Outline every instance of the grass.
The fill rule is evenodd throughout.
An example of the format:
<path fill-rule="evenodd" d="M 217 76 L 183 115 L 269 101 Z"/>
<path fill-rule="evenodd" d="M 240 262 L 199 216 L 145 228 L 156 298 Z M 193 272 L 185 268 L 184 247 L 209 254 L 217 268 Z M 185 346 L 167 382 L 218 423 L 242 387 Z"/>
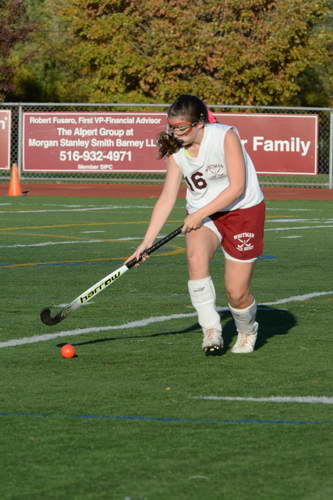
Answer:
<path fill-rule="evenodd" d="M 2 199 L 0 225 L 2 260 L 0 268 L 2 285 L 0 337 L 1 499 L 111 499 L 117 500 L 286 499 L 326 500 L 333 495 L 332 464 L 333 406 L 329 404 L 206 400 L 202 396 L 246 397 L 299 396 L 332 397 L 332 324 L 333 276 L 330 251 L 333 241 L 330 201 L 268 201 L 265 254 L 256 267 L 253 290 L 259 304 L 260 335 L 256 351 L 248 355 L 233 355 L 229 350 L 235 338 L 234 324 L 226 311 L 221 312 L 226 348 L 222 357 L 205 357 L 201 351 L 201 333 L 187 295 L 187 275 L 183 238 L 178 237 L 159 250 L 143 266 L 131 270 L 87 305 L 56 326 L 48 328 L 39 321 L 39 310 L 45 306 L 65 304 L 122 263 L 138 244 L 148 222 L 153 200 L 123 199 L 18 197 Z M 220 307 L 227 306 L 222 281 L 223 259 L 217 254 L 211 268 Z M 180 200 L 163 232 L 167 233 L 180 224 L 183 216 L 183 204 Z M 59 346 L 68 342 L 76 346 L 78 356 L 70 361 L 59 356 Z M 166 319 L 136 326 L 130 322 L 162 316 Z M 18 343 L 38 335 L 44 339 L 33 343 Z M 16 339 L 16 346 L 5 346 L 5 342 Z M 61 334 L 57 337 L 45 339 L 45 334 Z M 172 314 L 182 315 L 177 319 L 167 319 Z"/>

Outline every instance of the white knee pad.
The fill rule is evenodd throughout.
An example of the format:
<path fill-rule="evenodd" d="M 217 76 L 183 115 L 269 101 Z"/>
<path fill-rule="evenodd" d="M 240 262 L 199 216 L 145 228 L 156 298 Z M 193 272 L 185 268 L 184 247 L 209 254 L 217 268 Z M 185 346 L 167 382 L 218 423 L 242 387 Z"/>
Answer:
<path fill-rule="evenodd" d="M 254 333 L 255 329 L 255 321 L 257 309 L 257 305 L 255 299 L 252 304 L 246 308 L 242 309 L 238 309 L 234 308 L 229 304 L 228 305 L 234 320 L 236 328 L 239 333 Z"/>
<path fill-rule="evenodd" d="M 216 310 L 215 304 L 216 296 L 214 284 L 210 276 L 199 280 L 188 280 L 188 288 L 193 307 L 195 308 L 198 314 L 198 319 L 199 323 L 202 328 L 216 328 L 221 330 L 220 317 Z"/>

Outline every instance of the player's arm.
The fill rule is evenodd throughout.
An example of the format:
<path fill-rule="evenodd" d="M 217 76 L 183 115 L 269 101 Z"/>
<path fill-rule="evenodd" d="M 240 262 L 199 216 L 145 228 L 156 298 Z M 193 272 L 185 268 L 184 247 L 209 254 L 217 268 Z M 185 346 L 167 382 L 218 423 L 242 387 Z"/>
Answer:
<path fill-rule="evenodd" d="M 150 222 L 143 241 L 149 246 L 151 245 L 160 231 L 170 214 L 175 204 L 182 178 L 181 172 L 175 161 L 172 157 L 169 157 L 167 161 L 167 171 L 165 181 L 163 185 L 162 191 L 152 211 Z"/>
<path fill-rule="evenodd" d="M 149 224 L 143 240 L 134 253 L 126 260 L 129 260 L 134 257 L 138 258 L 145 249 L 151 246 L 168 218 L 175 204 L 182 178 L 181 172 L 175 161 L 172 157 L 169 157 L 167 161 L 167 171 L 161 194 L 154 206 Z"/>
<path fill-rule="evenodd" d="M 226 133 L 224 145 L 225 159 L 229 180 L 229 186 L 211 202 L 186 218 L 183 230 L 186 232 L 191 230 L 196 229 L 202 225 L 202 220 L 206 217 L 224 209 L 226 207 L 239 198 L 244 193 L 246 180 L 246 173 L 244 156 L 240 140 L 236 132 L 231 129 Z"/>

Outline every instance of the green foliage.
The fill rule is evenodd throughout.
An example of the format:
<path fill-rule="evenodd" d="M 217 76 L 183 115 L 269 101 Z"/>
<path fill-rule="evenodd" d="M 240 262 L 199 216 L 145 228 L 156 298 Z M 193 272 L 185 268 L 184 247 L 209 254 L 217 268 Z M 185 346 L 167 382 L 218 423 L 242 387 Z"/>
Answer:
<path fill-rule="evenodd" d="M 322 20 L 325 13 L 325 1 L 321 0 L 316 3 L 302 0 L 255 0 L 219 2 L 215 0 L 193 0 L 190 9 L 186 0 L 154 0 L 149 2 L 138 0 L 119 2 L 107 0 L 97 2 L 72 0 L 64 11 L 64 15 L 72 21 L 69 27 L 73 36 L 73 43 L 67 52 L 76 71 L 82 74 L 75 86 L 89 90 L 89 101 L 126 100 L 168 102 L 181 92 L 192 92 L 211 102 L 221 102 L 239 104 L 282 104 L 290 101 L 300 90 L 297 78 L 306 68 L 324 61 L 325 55 L 324 44 L 318 33 L 313 31 L 313 26 Z"/>
<path fill-rule="evenodd" d="M 13 50 L 17 45 L 26 39 L 33 28 L 32 24 L 29 20 L 26 9 L 24 0 L 8 0 L 0 2 L 0 101 L 2 101 L 9 92 L 13 90 L 13 76 L 15 71 L 10 58 Z"/>
<path fill-rule="evenodd" d="M 194 0 L 190 3 L 184 0 L 63 0 L 55 3 L 51 0 L 41 2 L 29 1 L 43 28 L 33 36 L 33 45 L 38 55 L 32 64 L 18 72 L 23 94 L 27 84 L 33 80 L 46 100 L 104 102 L 120 101 L 131 102 L 169 102 L 180 93 L 195 93 L 210 103 L 276 105 L 291 104 L 301 93 L 304 80 L 308 86 L 308 75 L 315 73 L 316 77 L 328 62 L 329 26 L 324 24 L 328 11 L 328 0 L 313 2 L 306 0 L 223 0 Z M 317 101 L 325 104 L 329 93 L 322 83 L 323 78 L 319 75 L 319 88 L 323 94 Z M 316 95 L 307 96 L 306 92 L 301 100 L 317 104 Z"/>
<path fill-rule="evenodd" d="M 62 99 L 62 89 L 67 87 L 67 80 L 75 78 L 71 69 L 71 63 L 66 52 L 66 48 L 69 44 L 67 34 L 67 26 L 64 20 L 59 16 L 59 12 L 67 0 L 32 0 L 27 0 L 26 5 L 28 13 L 35 22 L 35 28 L 26 44 L 20 45 L 12 56 L 12 63 L 17 69 L 14 76 L 15 92 L 8 96 L 11 100 L 28 101 L 58 101 Z M 19 64 L 32 52 L 34 56 L 26 65 Z"/>

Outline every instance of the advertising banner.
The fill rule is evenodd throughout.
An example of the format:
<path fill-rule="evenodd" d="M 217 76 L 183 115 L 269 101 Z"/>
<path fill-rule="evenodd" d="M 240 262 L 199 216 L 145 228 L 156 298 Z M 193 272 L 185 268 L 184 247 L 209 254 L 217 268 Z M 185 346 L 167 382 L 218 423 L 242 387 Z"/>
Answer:
<path fill-rule="evenodd" d="M 217 120 L 222 123 L 235 126 L 238 130 L 242 141 L 256 168 L 257 174 L 317 175 L 317 153 L 318 119 L 317 115 L 253 114 L 231 113 L 215 113 Z"/>
<path fill-rule="evenodd" d="M 30 112 L 23 115 L 23 171 L 39 172 L 165 172 L 165 162 L 158 159 L 156 140 L 157 134 L 165 129 L 166 121 L 166 113 L 70 112 Z M 252 159 L 259 174 L 317 175 L 317 149 L 318 119 L 317 115 L 215 113 L 217 120 L 222 123 L 233 125 L 238 129 L 242 142 Z"/>
<path fill-rule="evenodd" d="M 1 110 L 0 113 L 0 170 L 10 170 L 11 147 L 10 149 L 11 143 L 11 112 L 8 110 Z"/>
<path fill-rule="evenodd" d="M 158 160 L 156 141 L 157 134 L 165 128 L 165 113 L 104 113 L 83 112 L 68 113 L 64 112 L 38 113 L 24 113 L 23 138 L 23 171 L 44 172 L 160 172 L 165 170 L 164 161 Z"/>

